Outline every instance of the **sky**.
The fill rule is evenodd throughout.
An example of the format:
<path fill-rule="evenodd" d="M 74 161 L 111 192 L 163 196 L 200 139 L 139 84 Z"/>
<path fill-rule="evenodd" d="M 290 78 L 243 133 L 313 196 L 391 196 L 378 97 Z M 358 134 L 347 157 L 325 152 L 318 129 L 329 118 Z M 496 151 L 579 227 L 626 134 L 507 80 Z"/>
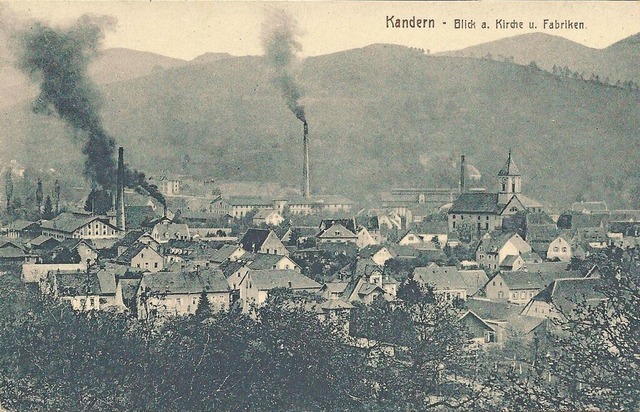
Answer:
<path fill-rule="evenodd" d="M 560 36 L 594 48 L 603 48 L 625 37 L 640 32 L 640 2 L 390 2 L 330 2 L 308 1 L 283 2 L 133 1 L 0 1 L 0 9 L 5 21 L 16 22 L 31 19 L 43 20 L 55 25 L 64 25 L 87 13 L 114 16 L 118 22 L 114 30 L 107 33 L 104 40 L 104 48 L 121 47 L 152 52 L 184 59 L 191 59 L 207 52 L 225 52 L 235 55 L 262 55 L 260 37 L 266 8 L 284 9 L 297 20 L 301 32 L 302 56 L 320 55 L 377 43 L 392 43 L 421 48 L 435 52 L 454 50 L 497 39 L 537 31 Z M 399 18 L 433 18 L 437 24 L 435 29 L 395 29 L 386 27 L 387 15 Z M 540 30 L 544 19 L 584 21 L 585 30 Z M 492 27 L 488 29 L 455 30 L 453 26 L 455 18 L 488 22 Z M 524 21 L 525 29 L 508 29 L 498 30 L 494 27 L 496 19 Z M 526 27 L 530 21 L 538 28 L 533 30 Z"/>

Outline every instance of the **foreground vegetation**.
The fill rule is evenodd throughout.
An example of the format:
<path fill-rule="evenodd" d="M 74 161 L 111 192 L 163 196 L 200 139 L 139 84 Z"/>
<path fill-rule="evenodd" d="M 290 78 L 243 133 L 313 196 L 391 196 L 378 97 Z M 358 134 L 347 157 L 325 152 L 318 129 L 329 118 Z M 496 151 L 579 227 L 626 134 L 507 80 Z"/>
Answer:
<path fill-rule="evenodd" d="M 416 411 L 428 409 L 494 410 L 504 408 L 511 410 L 637 410 L 640 405 L 640 347 L 639 334 L 640 318 L 638 253 L 613 249 L 596 258 L 603 276 L 602 291 L 608 298 L 597 305 L 578 303 L 576 312 L 552 326 L 549 336 L 509 344 L 498 354 L 469 348 L 467 333 L 457 321 L 457 310 L 410 283 L 398 292 L 403 301 L 395 303 L 378 302 L 368 306 L 356 306 L 351 313 L 349 338 L 342 322 L 319 321 L 316 312 L 307 310 L 317 298 L 281 290 L 271 294 L 268 302 L 250 318 L 234 311 L 213 314 L 207 305 L 200 305 L 195 316 L 144 322 L 121 315 L 102 312 L 79 313 L 42 298 L 37 293 L 25 288 L 13 270 L 2 276 L 0 294 L 0 403 L 10 410 L 104 410 L 271 411 L 275 410 Z M 513 368 L 503 366 L 505 350 L 513 357 Z M 523 373 L 515 367 L 517 361 L 532 366 Z"/>

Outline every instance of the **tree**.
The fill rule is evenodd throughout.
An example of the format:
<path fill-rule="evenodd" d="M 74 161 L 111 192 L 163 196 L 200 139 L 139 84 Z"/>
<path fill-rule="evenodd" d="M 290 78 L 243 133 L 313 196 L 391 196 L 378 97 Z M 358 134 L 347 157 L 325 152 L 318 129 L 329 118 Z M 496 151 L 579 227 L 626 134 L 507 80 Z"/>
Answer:
<path fill-rule="evenodd" d="M 48 194 L 45 199 L 43 211 L 42 216 L 45 219 L 49 220 L 53 218 L 54 216 L 53 208 L 51 198 Z"/>
<path fill-rule="evenodd" d="M 210 317 L 213 313 L 213 308 L 212 308 L 205 290 L 204 289 L 201 293 L 195 313 L 195 317 L 201 319 L 206 319 Z"/>
<path fill-rule="evenodd" d="M 5 189 L 6 205 L 6 209 L 9 214 L 11 210 L 13 192 L 14 189 L 12 175 L 12 171 L 10 168 L 6 170 L 4 177 Z"/>
<path fill-rule="evenodd" d="M 505 400 L 512 399 L 526 409 L 549 410 L 638 410 L 640 406 L 640 369 L 638 365 L 640 354 L 640 252 L 636 249 L 623 250 L 613 247 L 592 257 L 590 262 L 598 265 L 601 276 L 596 287 L 601 299 L 588 301 L 579 295 L 575 297 L 572 311 L 560 309 L 560 318 L 555 320 L 548 336 L 548 347 L 539 349 L 535 361 L 535 372 L 525 381 L 509 374 L 502 388 Z"/>
<path fill-rule="evenodd" d="M 58 180 L 56 179 L 54 183 L 53 196 L 54 203 L 55 207 L 55 213 L 56 217 L 60 212 L 59 205 L 60 204 L 61 188 Z"/>
<path fill-rule="evenodd" d="M 37 186 L 35 195 L 36 207 L 36 213 L 39 218 L 42 212 L 43 194 L 42 180 L 39 177 L 37 181 Z"/>
<path fill-rule="evenodd" d="M 487 387 L 474 373 L 477 354 L 470 346 L 466 329 L 458 320 L 460 312 L 443 299 L 434 298 L 400 302 L 387 302 L 381 299 L 368 306 L 358 305 L 353 309 L 350 324 L 352 335 L 367 339 L 365 361 L 359 368 L 372 389 L 367 397 L 370 410 L 424 410 L 438 407 L 479 409 L 482 405 Z M 428 296 L 428 291 L 423 291 L 424 296 Z"/>

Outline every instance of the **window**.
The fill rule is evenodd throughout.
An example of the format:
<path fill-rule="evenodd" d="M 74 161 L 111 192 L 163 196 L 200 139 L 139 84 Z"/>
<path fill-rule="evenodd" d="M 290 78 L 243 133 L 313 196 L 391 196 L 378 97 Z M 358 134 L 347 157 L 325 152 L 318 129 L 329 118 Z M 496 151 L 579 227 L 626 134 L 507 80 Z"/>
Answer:
<path fill-rule="evenodd" d="M 158 268 L 158 262 L 154 262 L 154 268 Z"/>
<path fill-rule="evenodd" d="M 521 298 L 524 299 L 526 298 L 526 292 L 521 292 Z"/>
<path fill-rule="evenodd" d="M 496 282 L 494 281 L 492 282 L 493 286 L 496 286 Z"/>
<path fill-rule="evenodd" d="M 562 247 L 562 252 L 567 252 L 567 247 Z"/>
<path fill-rule="evenodd" d="M 553 248 L 554 253 L 555 252 L 558 252 L 559 250 L 559 249 L 557 246 Z"/>

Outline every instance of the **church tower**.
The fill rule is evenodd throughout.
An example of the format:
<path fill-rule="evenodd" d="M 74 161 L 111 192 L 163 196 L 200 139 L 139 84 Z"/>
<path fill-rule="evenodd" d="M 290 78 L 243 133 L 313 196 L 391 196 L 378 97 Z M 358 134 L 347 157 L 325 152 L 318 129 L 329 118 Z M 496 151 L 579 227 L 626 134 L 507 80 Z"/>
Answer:
<path fill-rule="evenodd" d="M 518 169 L 512 159 L 512 154 L 510 148 L 508 158 L 505 165 L 503 167 L 498 173 L 499 187 L 498 203 L 505 204 L 510 200 L 512 196 L 521 193 L 521 175 Z"/>

